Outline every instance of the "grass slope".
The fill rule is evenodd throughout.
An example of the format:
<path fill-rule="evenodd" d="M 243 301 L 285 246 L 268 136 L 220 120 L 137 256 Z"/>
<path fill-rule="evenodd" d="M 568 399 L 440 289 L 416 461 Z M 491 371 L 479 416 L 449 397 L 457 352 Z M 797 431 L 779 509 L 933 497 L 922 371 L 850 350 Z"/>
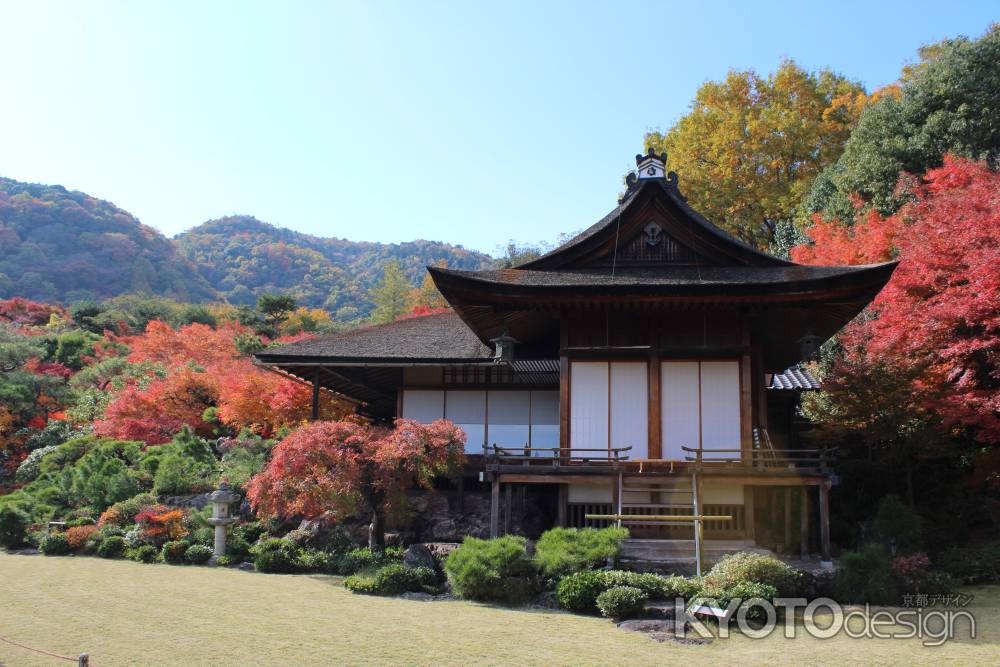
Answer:
<path fill-rule="evenodd" d="M 998 664 L 1000 660 L 1000 587 L 974 589 L 980 634 L 977 641 L 952 642 L 938 649 L 923 648 L 918 641 L 854 640 L 844 637 L 823 641 L 808 639 L 784 640 L 779 632 L 760 642 L 739 637 L 694 647 L 655 643 L 643 636 L 618 630 L 606 620 L 552 612 L 511 610 L 457 601 L 430 603 L 351 595 L 335 577 L 266 575 L 199 567 L 149 565 L 96 559 L 9 555 L 0 552 L 0 636 L 68 656 L 89 651 L 96 666 L 131 665 L 357 664 L 458 665 L 485 664 L 557 665 L 650 664 L 772 665 L 915 664 Z M 50 665 L 67 664 L 0 642 L 0 665 Z"/>

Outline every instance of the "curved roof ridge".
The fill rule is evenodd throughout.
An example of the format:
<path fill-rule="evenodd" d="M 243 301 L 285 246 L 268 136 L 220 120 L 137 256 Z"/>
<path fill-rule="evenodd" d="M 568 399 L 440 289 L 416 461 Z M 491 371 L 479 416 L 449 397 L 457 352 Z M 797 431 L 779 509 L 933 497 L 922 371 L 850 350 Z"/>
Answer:
<path fill-rule="evenodd" d="M 666 178 L 640 180 L 637 186 L 630 188 L 618 205 L 597 222 L 570 239 L 539 257 L 519 265 L 514 268 L 531 269 L 555 269 L 562 268 L 559 264 L 552 266 L 552 260 L 591 239 L 617 221 L 635 201 L 640 194 L 652 186 L 657 186 L 664 192 L 686 217 L 705 232 L 737 250 L 741 254 L 748 254 L 755 259 L 764 261 L 768 264 L 779 266 L 795 266 L 796 263 L 777 257 L 756 248 L 714 224 L 690 205 L 679 189 L 677 175 L 671 171 Z"/>

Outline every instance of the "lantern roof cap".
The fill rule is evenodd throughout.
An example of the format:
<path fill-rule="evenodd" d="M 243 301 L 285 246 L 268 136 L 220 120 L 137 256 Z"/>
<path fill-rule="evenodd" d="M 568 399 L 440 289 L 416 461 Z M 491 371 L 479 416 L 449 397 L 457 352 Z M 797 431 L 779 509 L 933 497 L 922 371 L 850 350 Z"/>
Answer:
<path fill-rule="evenodd" d="M 210 494 L 209 499 L 211 502 L 230 503 L 234 502 L 238 499 L 238 495 L 232 491 L 230 485 L 224 481 L 219 484 L 219 488 Z"/>

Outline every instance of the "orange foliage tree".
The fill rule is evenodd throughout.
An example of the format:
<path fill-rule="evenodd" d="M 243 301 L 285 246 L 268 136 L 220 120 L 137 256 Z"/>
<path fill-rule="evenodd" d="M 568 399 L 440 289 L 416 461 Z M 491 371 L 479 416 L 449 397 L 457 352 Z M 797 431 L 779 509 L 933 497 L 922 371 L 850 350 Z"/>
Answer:
<path fill-rule="evenodd" d="M 103 418 L 95 423 L 95 432 L 101 435 L 123 439 L 136 439 L 155 444 L 167 442 L 185 423 L 202 435 L 209 434 L 213 426 L 203 418 L 206 408 L 217 407 L 220 422 L 235 429 L 248 428 L 268 437 L 281 427 L 300 424 L 308 418 L 311 410 L 311 389 L 303 384 L 263 371 L 237 351 L 234 339 L 250 330 L 234 322 L 226 322 L 215 328 L 195 322 L 175 329 L 160 321 L 152 321 L 143 334 L 120 339 L 130 350 L 128 361 L 135 363 L 151 362 L 166 370 L 165 376 L 148 381 L 133 381 L 116 394 L 106 409 Z M 323 391 L 320 408 L 322 418 L 338 418 L 350 411 L 347 404 Z"/>

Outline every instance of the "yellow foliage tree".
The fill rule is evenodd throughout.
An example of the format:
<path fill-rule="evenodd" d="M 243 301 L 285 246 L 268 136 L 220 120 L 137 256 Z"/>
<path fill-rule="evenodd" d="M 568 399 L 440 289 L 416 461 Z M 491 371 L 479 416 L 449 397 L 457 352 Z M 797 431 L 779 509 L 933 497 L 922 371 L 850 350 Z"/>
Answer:
<path fill-rule="evenodd" d="M 810 74 L 789 59 L 765 79 L 753 71 L 731 71 L 723 82 L 706 82 L 699 89 L 690 111 L 665 133 L 651 132 L 645 136 L 645 148 L 668 153 L 668 168 L 679 173 L 681 189 L 694 208 L 713 222 L 745 241 L 765 248 L 777 223 L 794 219 L 796 209 L 817 174 L 837 159 L 869 97 L 862 86 L 828 70 Z"/>

